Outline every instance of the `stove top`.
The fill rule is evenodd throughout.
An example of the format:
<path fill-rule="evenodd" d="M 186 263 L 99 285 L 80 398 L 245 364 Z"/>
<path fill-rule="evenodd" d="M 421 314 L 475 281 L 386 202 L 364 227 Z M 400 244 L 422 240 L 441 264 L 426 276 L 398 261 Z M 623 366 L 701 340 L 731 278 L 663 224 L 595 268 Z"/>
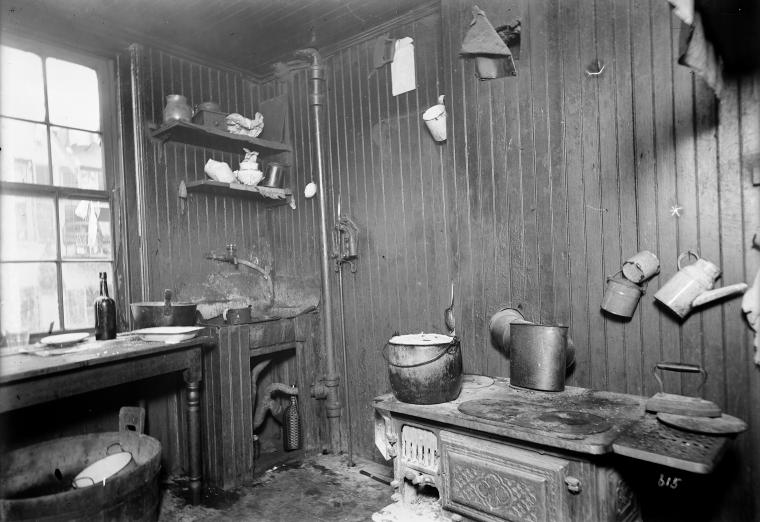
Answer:
<path fill-rule="evenodd" d="M 706 473 L 710 471 L 724 449 L 727 439 L 723 437 L 707 437 L 671 429 L 658 422 L 653 414 L 645 412 L 646 397 L 572 387 L 567 387 L 561 392 L 545 392 L 512 387 L 507 378 L 495 377 L 490 386 L 487 379 L 469 379 L 470 385 L 464 386 L 458 399 L 447 403 L 428 405 L 419 405 L 400 402 L 390 394 L 375 398 L 374 407 L 410 418 L 426 419 L 444 425 L 480 433 L 485 437 L 498 436 L 542 446 L 592 455 L 616 453 L 634 458 L 698 473 Z"/>

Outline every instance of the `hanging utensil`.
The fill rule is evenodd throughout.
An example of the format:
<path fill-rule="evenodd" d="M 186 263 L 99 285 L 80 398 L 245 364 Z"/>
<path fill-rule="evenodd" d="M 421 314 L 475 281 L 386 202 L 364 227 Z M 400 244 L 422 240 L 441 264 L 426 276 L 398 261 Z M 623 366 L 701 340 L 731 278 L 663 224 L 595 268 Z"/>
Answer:
<path fill-rule="evenodd" d="M 456 335 L 455 330 L 455 320 L 453 311 L 454 307 L 454 284 L 452 280 L 451 287 L 451 294 L 450 303 L 449 307 L 445 309 L 444 316 L 445 324 L 449 334 L 453 337 Z"/>

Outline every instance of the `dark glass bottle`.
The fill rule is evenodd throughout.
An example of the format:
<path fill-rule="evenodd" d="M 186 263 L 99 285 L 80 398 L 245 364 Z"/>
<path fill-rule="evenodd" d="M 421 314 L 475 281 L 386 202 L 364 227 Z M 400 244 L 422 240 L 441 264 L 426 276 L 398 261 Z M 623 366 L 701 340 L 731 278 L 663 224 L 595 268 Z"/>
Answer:
<path fill-rule="evenodd" d="M 95 319 L 95 336 L 97 340 L 116 339 L 116 310 L 115 301 L 108 296 L 107 275 L 106 271 L 99 273 L 100 281 L 100 296 L 96 298 L 94 303 Z"/>
<path fill-rule="evenodd" d="M 287 451 L 298 450 L 301 446 L 301 433 L 300 418 L 298 410 L 297 395 L 290 395 L 290 403 L 285 409 L 283 418 L 284 438 L 284 449 Z"/>

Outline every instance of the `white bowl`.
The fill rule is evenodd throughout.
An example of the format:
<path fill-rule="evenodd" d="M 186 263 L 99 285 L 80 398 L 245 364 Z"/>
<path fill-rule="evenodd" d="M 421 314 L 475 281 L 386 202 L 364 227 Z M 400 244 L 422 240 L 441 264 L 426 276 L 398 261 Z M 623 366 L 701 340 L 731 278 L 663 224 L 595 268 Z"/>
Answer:
<path fill-rule="evenodd" d="M 105 484 L 106 480 L 126 467 L 132 459 L 132 454 L 128 452 L 119 452 L 110 455 L 95 462 L 83 470 L 73 479 L 72 484 L 73 488 L 83 488 L 92 486 L 99 483 Z"/>

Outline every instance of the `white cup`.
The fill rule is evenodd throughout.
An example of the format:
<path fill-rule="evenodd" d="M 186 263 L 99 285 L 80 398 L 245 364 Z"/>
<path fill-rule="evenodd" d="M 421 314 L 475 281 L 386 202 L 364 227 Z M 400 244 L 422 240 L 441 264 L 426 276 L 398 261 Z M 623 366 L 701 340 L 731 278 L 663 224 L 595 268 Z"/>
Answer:
<path fill-rule="evenodd" d="M 431 134 L 434 139 L 439 142 L 447 140 L 446 123 L 447 117 L 445 105 L 443 104 L 444 96 L 442 95 L 438 99 L 439 103 L 430 107 L 423 113 L 422 118 Z"/>

